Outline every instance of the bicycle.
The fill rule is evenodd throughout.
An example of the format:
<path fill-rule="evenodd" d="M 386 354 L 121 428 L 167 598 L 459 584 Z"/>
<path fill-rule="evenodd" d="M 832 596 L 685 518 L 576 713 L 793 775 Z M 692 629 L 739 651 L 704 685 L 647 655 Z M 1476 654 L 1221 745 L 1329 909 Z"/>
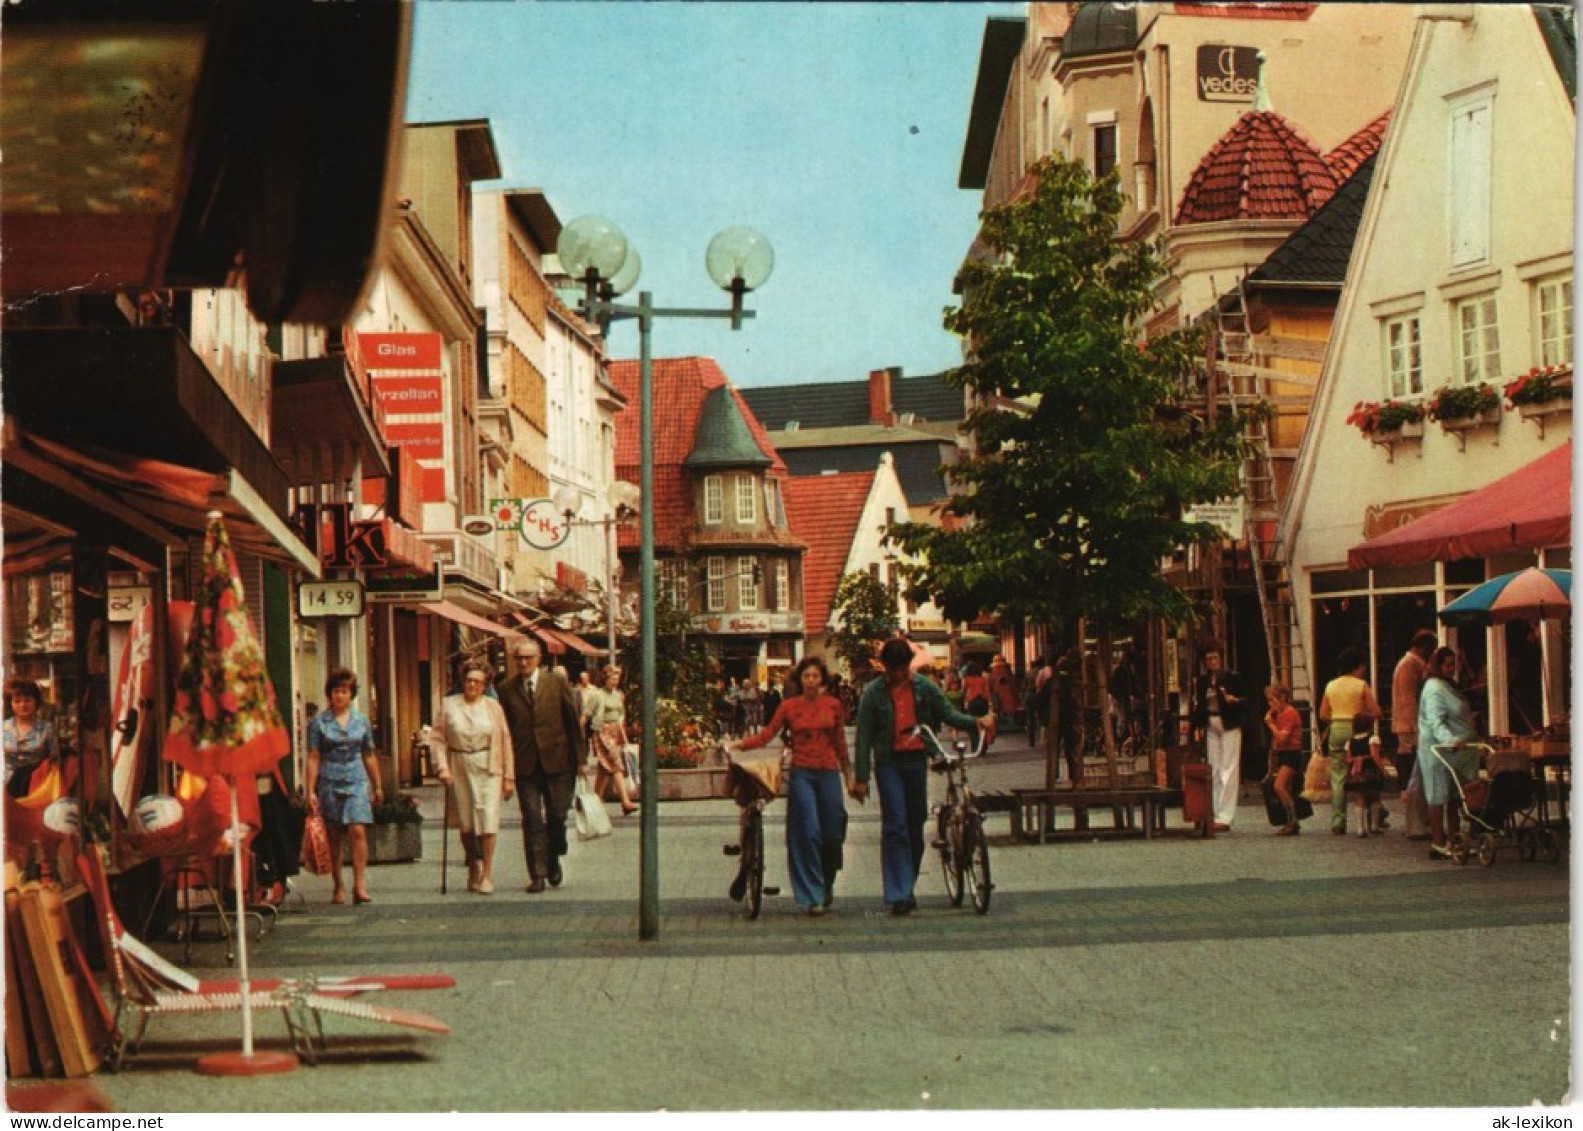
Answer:
<path fill-rule="evenodd" d="M 966 739 L 957 739 L 949 753 L 935 732 L 925 724 L 918 724 L 916 729 L 936 751 L 930 763 L 930 771 L 945 774 L 946 797 L 937 810 L 937 839 L 933 842 L 940 854 L 947 894 L 952 906 L 960 907 L 968 895 L 977 914 L 984 915 L 988 911 L 993 890 L 988 845 L 981 812 L 966 778 L 966 761 L 983 755 L 985 732 L 980 728 L 978 744 L 969 754 Z"/>
<path fill-rule="evenodd" d="M 782 754 L 775 753 L 746 760 L 731 759 L 727 773 L 727 784 L 731 796 L 739 806 L 739 831 L 737 843 L 722 846 L 723 855 L 738 857 L 738 871 L 729 889 L 730 898 L 735 902 L 743 902 L 747 918 L 756 919 L 761 912 L 763 895 L 779 895 L 780 887 L 764 885 L 765 860 L 763 828 L 763 809 L 779 792 L 782 769 Z"/>

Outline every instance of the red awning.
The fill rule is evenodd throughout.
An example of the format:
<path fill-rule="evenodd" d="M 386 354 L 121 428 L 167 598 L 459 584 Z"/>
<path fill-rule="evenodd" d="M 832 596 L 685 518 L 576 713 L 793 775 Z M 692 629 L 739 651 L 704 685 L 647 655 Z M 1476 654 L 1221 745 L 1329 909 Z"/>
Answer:
<path fill-rule="evenodd" d="M 1493 556 L 1509 552 L 1570 544 L 1571 538 L 1572 444 L 1570 440 L 1551 452 L 1440 509 L 1348 550 L 1348 564 L 1351 569 L 1378 568 Z"/>
<path fill-rule="evenodd" d="M 73 447 L 16 429 L 5 452 L 6 461 L 52 487 L 105 511 L 157 542 L 175 545 L 205 530 L 209 512 L 218 511 L 226 521 L 228 537 L 235 548 L 291 565 L 316 578 L 322 575 L 319 559 L 235 468 L 210 472 L 174 463 L 114 451 Z"/>
<path fill-rule="evenodd" d="M 571 633 L 553 626 L 540 624 L 531 626 L 528 630 L 540 640 L 547 652 L 553 655 L 563 655 L 568 649 L 573 650 L 588 656 L 602 656 L 606 654 L 605 650 L 592 645 Z"/>
<path fill-rule="evenodd" d="M 473 613 L 450 601 L 441 600 L 423 603 L 421 607 L 426 611 L 449 619 L 459 624 L 504 637 L 519 635 L 514 630 Z"/>

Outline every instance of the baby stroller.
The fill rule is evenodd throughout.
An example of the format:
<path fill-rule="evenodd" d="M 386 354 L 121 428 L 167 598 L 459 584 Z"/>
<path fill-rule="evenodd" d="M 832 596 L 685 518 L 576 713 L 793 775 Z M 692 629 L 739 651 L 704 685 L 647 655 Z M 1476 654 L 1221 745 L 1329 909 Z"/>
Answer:
<path fill-rule="evenodd" d="M 1459 796 L 1460 813 L 1466 828 L 1452 835 L 1449 844 L 1454 861 L 1465 865 L 1474 855 L 1483 866 L 1493 866 L 1502 840 L 1514 844 L 1523 860 L 1532 860 L 1541 854 L 1551 863 L 1560 859 L 1560 842 L 1537 818 L 1537 786 L 1525 764 L 1520 769 L 1487 744 L 1468 744 L 1482 753 L 1489 775 L 1464 783 L 1443 753 L 1453 748 L 1439 745 L 1432 747 L 1433 754 L 1448 769 Z"/>

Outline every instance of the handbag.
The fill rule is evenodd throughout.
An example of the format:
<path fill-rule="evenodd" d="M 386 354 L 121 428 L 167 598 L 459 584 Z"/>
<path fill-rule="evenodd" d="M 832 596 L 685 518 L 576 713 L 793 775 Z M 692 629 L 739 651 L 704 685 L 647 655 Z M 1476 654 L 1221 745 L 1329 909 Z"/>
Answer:
<path fill-rule="evenodd" d="M 1322 752 L 1316 752 L 1310 757 L 1307 767 L 1301 796 L 1312 802 L 1324 802 L 1332 799 L 1331 775 L 1331 758 Z"/>
<path fill-rule="evenodd" d="M 587 776 L 579 774 L 577 778 L 573 802 L 574 821 L 579 837 L 585 840 L 611 835 L 613 828 L 610 818 Z"/>
<path fill-rule="evenodd" d="M 301 853 L 302 868 L 311 874 L 320 876 L 329 874 L 332 868 L 332 861 L 327 830 L 323 818 L 317 815 L 310 815 L 305 819 Z"/>

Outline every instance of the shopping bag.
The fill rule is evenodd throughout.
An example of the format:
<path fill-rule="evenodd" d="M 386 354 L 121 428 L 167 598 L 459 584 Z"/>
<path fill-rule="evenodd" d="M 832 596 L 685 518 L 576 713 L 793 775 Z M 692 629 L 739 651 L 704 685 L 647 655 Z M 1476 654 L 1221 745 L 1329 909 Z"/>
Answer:
<path fill-rule="evenodd" d="M 1287 818 L 1285 807 L 1276 794 L 1273 780 L 1266 779 L 1261 782 L 1261 790 L 1267 813 L 1267 818 L 1271 826 L 1280 826 L 1286 824 Z M 1306 797 L 1300 793 L 1293 798 L 1296 818 L 1300 821 L 1313 815 L 1313 806 Z"/>
<path fill-rule="evenodd" d="M 1323 802 L 1332 800 L 1331 773 L 1331 758 L 1324 753 L 1316 752 L 1309 759 L 1301 796 L 1312 802 Z"/>
<path fill-rule="evenodd" d="M 323 876 L 331 872 L 332 861 L 327 830 L 322 816 L 310 815 L 305 819 L 301 857 L 302 867 L 311 874 Z"/>
<path fill-rule="evenodd" d="M 595 792 L 591 783 L 586 775 L 578 775 L 573 803 L 574 819 L 579 837 L 584 840 L 593 839 L 609 835 L 613 832 L 613 826 L 602 802 Z"/>
<path fill-rule="evenodd" d="M 640 751 L 638 743 L 626 743 L 621 750 L 624 764 L 624 771 L 630 788 L 637 789 L 641 783 L 639 769 L 639 755 Z"/>

